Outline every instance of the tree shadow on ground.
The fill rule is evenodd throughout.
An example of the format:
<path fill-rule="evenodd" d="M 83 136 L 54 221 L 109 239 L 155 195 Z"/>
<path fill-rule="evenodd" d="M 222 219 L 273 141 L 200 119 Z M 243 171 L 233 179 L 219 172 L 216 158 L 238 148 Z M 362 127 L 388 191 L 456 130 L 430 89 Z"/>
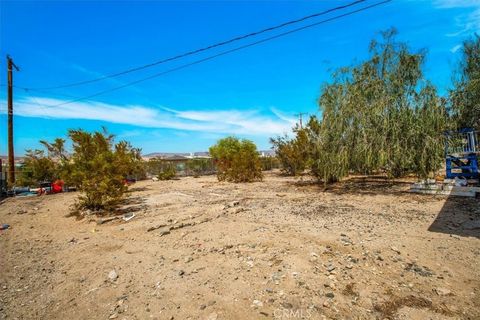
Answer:
<path fill-rule="evenodd" d="M 135 196 L 137 197 L 130 197 L 123 200 L 118 207 L 114 210 L 114 214 L 118 215 L 137 212 L 145 209 L 149 206 L 145 205 L 146 199 L 140 196 Z"/>
<path fill-rule="evenodd" d="M 449 196 L 446 200 L 438 215 L 428 229 L 428 231 L 468 237 L 473 237 L 480 238 L 480 199 L 476 198 L 461 197 L 455 196 Z"/>
<path fill-rule="evenodd" d="M 361 176 L 359 177 L 351 177 L 345 180 L 339 182 L 328 184 L 326 188 L 324 187 L 323 183 L 312 180 L 300 180 L 294 183 L 298 187 L 310 187 L 317 188 L 323 192 L 333 193 L 341 195 L 345 194 L 364 195 L 397 194 L 407 193 L 412 181 L 400 180 L 390 180 L 383 176 Z"/>
<path fill-rule="evenodd" d="M 140 187 L 132 187 L 127 190 L 127 193 L 140 192 L 144 191 L 148 191 L 152 190 L 152 188 L 144 186 Z"/>

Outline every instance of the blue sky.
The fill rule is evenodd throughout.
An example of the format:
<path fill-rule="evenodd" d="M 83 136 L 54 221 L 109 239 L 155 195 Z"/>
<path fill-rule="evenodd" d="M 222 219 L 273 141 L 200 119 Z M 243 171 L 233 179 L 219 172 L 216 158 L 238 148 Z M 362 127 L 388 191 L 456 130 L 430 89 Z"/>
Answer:
<path fill-rule="evenodd" d="M 104 125 L 120 139 L 125 139 L 142 148 L 144 153 L 159 151 L 185 152 L 205 150 L 218 139 L 230 134 L 251 139 L 262 149 L 269 149 L 268 137 L 287 132 L 295 121 L 295 114 L 302 112 L 313 114 L 318 112 L 317 100 L 322 82 L 329 81 L 331 70 L 360 61 L 367 56 L 368 42 L 381 31 L 393 26 L 399 30 L 399 39 L 406 42 L 414 49 L 428 49 L 425 74 L 443 93 L 450 85 L 452 71 L 458 60 L 462 41 L 480 30 L 480 0 L 458 0 L 419 1 L 396 0 L 382 6 L 214 59 L 200 64 L 88 100 L 56 107 L 47 107 L 70 100 L 70 96 L 80 97 L 136 80 L 255 40 L 248 40 L 209 52 L 120 77 L 82 86 L 42 92 L 15 90 L 15 149 L 20 156 L 26 148 L 39 148 L 38 140 L 52 140 L 57 137 L 65 137 L 69 128 L 99 129 Z M 0 5 L 0 69 L 6 70 L 4 55 L 10 54 L 22 70 L 14 74 L 15 84 L 22 87 L 45 87 L 94 78 L 168 57 L 352 1 L 181 1 L 177 2 L 157 1 L 132 2 L 124 1 L 2 1 Z M 0 154 L 6 154 L 6 88 L 0 86 Z M 6 75 L 2 72 L 0 84 L 6 84 Z"/>

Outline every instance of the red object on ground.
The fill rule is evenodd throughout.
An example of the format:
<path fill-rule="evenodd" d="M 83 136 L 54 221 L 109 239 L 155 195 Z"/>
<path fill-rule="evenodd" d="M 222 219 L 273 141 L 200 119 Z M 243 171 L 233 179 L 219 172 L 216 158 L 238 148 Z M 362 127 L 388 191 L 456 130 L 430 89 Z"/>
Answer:
<path fill-rule="evenodd" d="M 64 183 L 63 180 L 56 180 L 56 181 L 52 183 L 51 188 L 51 193 L 61 193 L 63 190 Z"/>

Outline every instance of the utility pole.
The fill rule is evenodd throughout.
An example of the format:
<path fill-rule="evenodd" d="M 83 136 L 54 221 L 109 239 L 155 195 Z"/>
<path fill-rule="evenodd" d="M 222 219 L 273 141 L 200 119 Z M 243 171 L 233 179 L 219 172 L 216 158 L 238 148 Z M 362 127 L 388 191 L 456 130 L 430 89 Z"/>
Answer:
<path fill-rule="evenodd" d="M 303 115 L 307 115 L 307 113 L 303 113 L 301 112 L 295 115 L 299 117 L 299 121 L 300 129 L 303 129 L 303 121 L 302 117 Z"/>
<path fill-rule="evenodd" d="M 15 68 L 17 72 L 19 69 L 15 64 L 12 59 L 9 55 L 7 55 L 8 89 L 8 181 L 12 186 L 15 182 L 15 167 L 14 156 L 13 133 L 13 81 L 12 68 Z"/>

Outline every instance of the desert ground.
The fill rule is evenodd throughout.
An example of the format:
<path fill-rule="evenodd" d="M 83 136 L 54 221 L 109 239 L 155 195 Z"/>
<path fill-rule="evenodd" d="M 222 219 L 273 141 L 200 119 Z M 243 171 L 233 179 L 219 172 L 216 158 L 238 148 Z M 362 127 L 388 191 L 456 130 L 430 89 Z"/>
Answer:
<path fill-rule="evenodd" d="M 0 223 L 9 223 L 11 229 L 0 231 L 0 318 L 5 319 L 480 319 L 480 199 L 408 194 L 408 182 L 390 183 L 382 179 L 355 177 L 326 189 L 307 178 L 288 178 L 274 172 L 267 174 L 263 182 L 240 184 L 218 182 L 214 176 L 196 178 L 188 177 L 170 181 L 141 181 L 130 187 L 127 202 L 117 214 L 133 212 L 136 216 L 127 222 L 120 219 L 101 221 L 94 214 L 81 219 L 67 215 L 78 194 L 74 192 L 47 196 L 5 199 L 0 206 Z"/>

